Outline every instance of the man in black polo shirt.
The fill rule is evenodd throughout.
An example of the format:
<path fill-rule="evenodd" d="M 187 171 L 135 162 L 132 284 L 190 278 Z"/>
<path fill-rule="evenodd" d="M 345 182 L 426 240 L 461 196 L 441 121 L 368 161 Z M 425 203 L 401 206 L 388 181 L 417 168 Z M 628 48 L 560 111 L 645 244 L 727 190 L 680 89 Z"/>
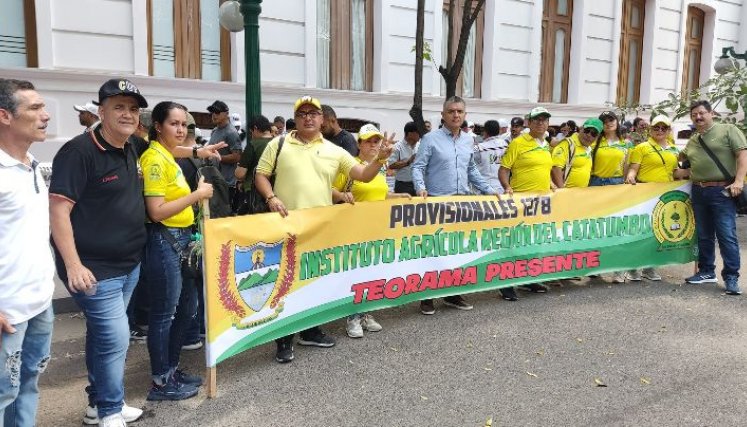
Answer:
<path fill-rule="evenodd" d="M 96 128 L 70 140 L 60 149 L 53 161 L 53 173 L 50 186 L 50 219 L 58 274 L 85 315 L 87 324 L 86 357 L 90 385 L 86 389 L 90 402 L 83 422 L 94 425 L 97 421 L 117 423 L 132 422 L 141 416 L 142 410 L 125 406 L 123 382 L 125 358 L 129 342 L 129 332 L 126 309 L 139 275 L 141 253 L 146 240 L 143 188 L 138 169 L 139 156 L 148 148 L 141 140 L 132 137 L 138 125 L 140 108 L 147 107 L 147 102 L 133 83 L 125 79 L 111 79 L 99 89 L 99 116 L 102 122 Z M 190 155 L 204 157 L 213 156 L 222 145 L 192 150 L 181 146 L 176 154 L 181 157 Z"/>
<path fill-rule="evenodd" d="M 324 137 L 325 138 L 333 143 L 349 152 L 353 156 L 358 156 L 358 151 L 357 140 L 351 133 L 341 128 L 337 119 L 335 110 L 330 105 L 322 105 L 323 121 L 321 131 Z"/>

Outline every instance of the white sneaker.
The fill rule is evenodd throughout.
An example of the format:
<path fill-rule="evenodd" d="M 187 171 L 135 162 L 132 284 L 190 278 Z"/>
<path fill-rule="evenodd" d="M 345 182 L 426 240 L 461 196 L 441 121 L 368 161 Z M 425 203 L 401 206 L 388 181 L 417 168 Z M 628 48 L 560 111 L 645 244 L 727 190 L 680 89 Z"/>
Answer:
<path fill-rule="evenodd" d="M 627 278 L 631 281 L 637 282 L 642 280 L 641 271 L 636 269 L 637 270 L 630 270 L 627 274 Z"/>
<path fill-rule="evenodd" d="M 182 350 L 190 351 L 195 350 L 201 349 L 202 348 L 204 344 L 203 344 L 202 340 L 200 340 L 194 343 L 186 344 L 182 345 Z"/>
<path fill-rule="evenodd" d="M 375 320 L 373 316 L 369 314 L 365 314 L 362 319 L 361 324 L 362 328 L 367 331 L 372 332 L 377 332 L 383 329 L 381 325 Z"/>
<path fill-rule="evenodd" d="M 660 281 L 662 280 L 662 276 L 658 274 L 658 272 L 653 268 L 644 268 L 642 272 L 642 277 L 649 280 L 654 281 Z"/>
<path fill-rule="evenodd" d="M 98 423 L 99 427 L 126 427 L 126 423 L 121 413 L 117 413 L 115 414 L 109 415 L 101 419 Z"/>
<path fill-rule="evenodd" d="M 125 422 L 130 423 L 138 420 L 142 416 L 143 412 L 141 409 L 129 406 L 125 402 L 123 405 L 121 414 Z M 99 420 L 96 407 L 87 406 L 85 415 L 83 419 L 83 424 L 88 425 L 94 425 L 99 424 Z"/>
<path fill-rule="evenodd" d="M 614 273 L 613 274 L 613 282 L 618 283 L 625 283 L 625 273 L 623 272 L 616 272 Z"/>
<path fill-rule="evenodd" d="M 361 316 L 354 316 L 347 319 L 346 331 L 349 337 L 354 338 L 360 338 L 364 336 L 361 321 Z"/>

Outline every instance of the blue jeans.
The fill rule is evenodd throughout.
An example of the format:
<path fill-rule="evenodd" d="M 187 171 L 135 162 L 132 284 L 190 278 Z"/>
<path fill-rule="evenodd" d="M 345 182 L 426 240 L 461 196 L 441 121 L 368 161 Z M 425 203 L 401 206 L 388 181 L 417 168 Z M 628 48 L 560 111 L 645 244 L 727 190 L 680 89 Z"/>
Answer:
<path fill-rule="evenodd" d="M 695 217 L 698 242 L 698 264 L 699 272 L 711 274 L 715 273 L 715 239 L 717 239 L 724 266 L 722 273 L 722 278 L 733 277 L 739 277 L 740 261 L 740 252 L 737 239 L 736 228 L 736 205 L 733 199 L 722 194 L 724 186 L 708 187 L 703 187 L 692 185 L 692 203 Z"/>
<path fill-rule="evenodd" d="M 603 178 L 596 176 L 592 175 L 590 179 L 589 186 L 597 186 L 616 185 L 625 183 L 623 177 L 617 177 Z"/>
<path fill-rule="evenodd" d="M 12 334 L 3 332 L 0 337 L 0 405 L 0 426 L 29 427 L 36 425 L 36 416 L 39 392 L 38 387 L 38 380 L 41 373 L 45 370 L 50 359 L 50 348 L 54 317 L 51 305 L 48 309 L 28 320 L 14 325 L 16 332 Z"/>
<path fill-rule="evenodd" d="M 149 326 L 147 342 L 153 380 L 158 384 L 164 384 L 178 366 L 182 346 L 185 342 L 187 332 L 194 319 L 197 310 L 196 289 L 195 285 L 183 286 L 181 266 L 181 254 L 177 252 L 172 244 L 164 238 L 159 226 L 149 226 L 146 250 L 146 263 L 150 302 Z M 173 236 L 182 249 L 189 244 L 191 236 L 191 228 L 167 228 L 166 230 Z"/>
<path fill-rule="evenodd" d="M 82 310 L 86 318 L 86 364 L 88 372 L 89 385 L 86 389 L 90 406 L 96 406 L 99 418 L 121 412 L 124 399 L 124 375 L 126 354 L 129 346 L 129 329 L 126 309 L 140 274 L 140 264 L 126 275 L 99 281 L 94 295 L 87 295 L 82 292 L 70 293 Z"/>

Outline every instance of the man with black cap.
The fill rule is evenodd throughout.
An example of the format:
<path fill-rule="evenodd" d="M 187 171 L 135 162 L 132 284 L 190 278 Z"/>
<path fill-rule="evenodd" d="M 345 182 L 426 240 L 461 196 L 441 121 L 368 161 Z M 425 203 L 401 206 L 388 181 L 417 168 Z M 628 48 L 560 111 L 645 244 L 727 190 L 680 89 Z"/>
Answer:
<path fill-rule="evenodd" d="M 132 136 L 137 128 L 140 110 L 148 105 L 135 84 L 124 78 L 108 80 L 100 89 L 98 99 L 100 123 L 97 127 L 68 141 L 55 155 L 50 188 L 50 221 L 58 275 L 84 313 L 87 327 L 86 358 L 90 385 L 86 388 L 89 403 L 83 423 L 113 426 L 122 426 L 139 418 L 143 411 L 125 405 L 123 383 L 125 359 L 130 338 L 126 308 L 139 277 L 140 259 L 146 237 L 142 181 L 139 175 L 138 160 L 147 147 Z M 208 157 L 215 155 L 219 146 L 211 148 L 193 149 L 179 147 L 176 156 Z"/>
<path fill-rule="evenodd" d="M 216 126 L 213 130 L 208 145 L 211 145 L 223 142 L 227 143 L 227 147 L 221 150 L 221 160 L 218 168 L 228 184 L 230 198 L 233 202 L 236 192 L 236 184 L 235 171 L 242 152 L 241 141 L 240 135 L 232 125 L 227 104 L 217 99 L 214 103 L 206 108 L 211 114 L 212 123 Z"/>
<path fill-rule="evenodd" d="M 516 138 L 521 134 L 524 129 L 524 119 L 521 117 L 513 117 L 510 122 L 510 135 L 508 140 L 509 142 Z"/>

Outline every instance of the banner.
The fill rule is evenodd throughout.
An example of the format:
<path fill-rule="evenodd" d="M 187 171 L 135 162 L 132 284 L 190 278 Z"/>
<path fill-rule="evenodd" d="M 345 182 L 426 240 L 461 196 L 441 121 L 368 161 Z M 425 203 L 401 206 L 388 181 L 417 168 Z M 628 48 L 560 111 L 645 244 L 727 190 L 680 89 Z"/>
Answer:
<path fill-rule="evenodd" d="M 409 303 L 424 299 L 479 292 L 510 286 L 643 267 L 694 261 L 695 224 L 690 199 L 690 183 L 681 182 L 561 189 L 551 194 L 516 194 L 512 197 L 478 196 L 396 199 L 293 211 L 284 219 L 275 213 L 206 220 L 204 230 L 204 252 L 207 317 L 207 365 L 211 367 L 244 350 L 299 331 L 350 315 Z"/>

